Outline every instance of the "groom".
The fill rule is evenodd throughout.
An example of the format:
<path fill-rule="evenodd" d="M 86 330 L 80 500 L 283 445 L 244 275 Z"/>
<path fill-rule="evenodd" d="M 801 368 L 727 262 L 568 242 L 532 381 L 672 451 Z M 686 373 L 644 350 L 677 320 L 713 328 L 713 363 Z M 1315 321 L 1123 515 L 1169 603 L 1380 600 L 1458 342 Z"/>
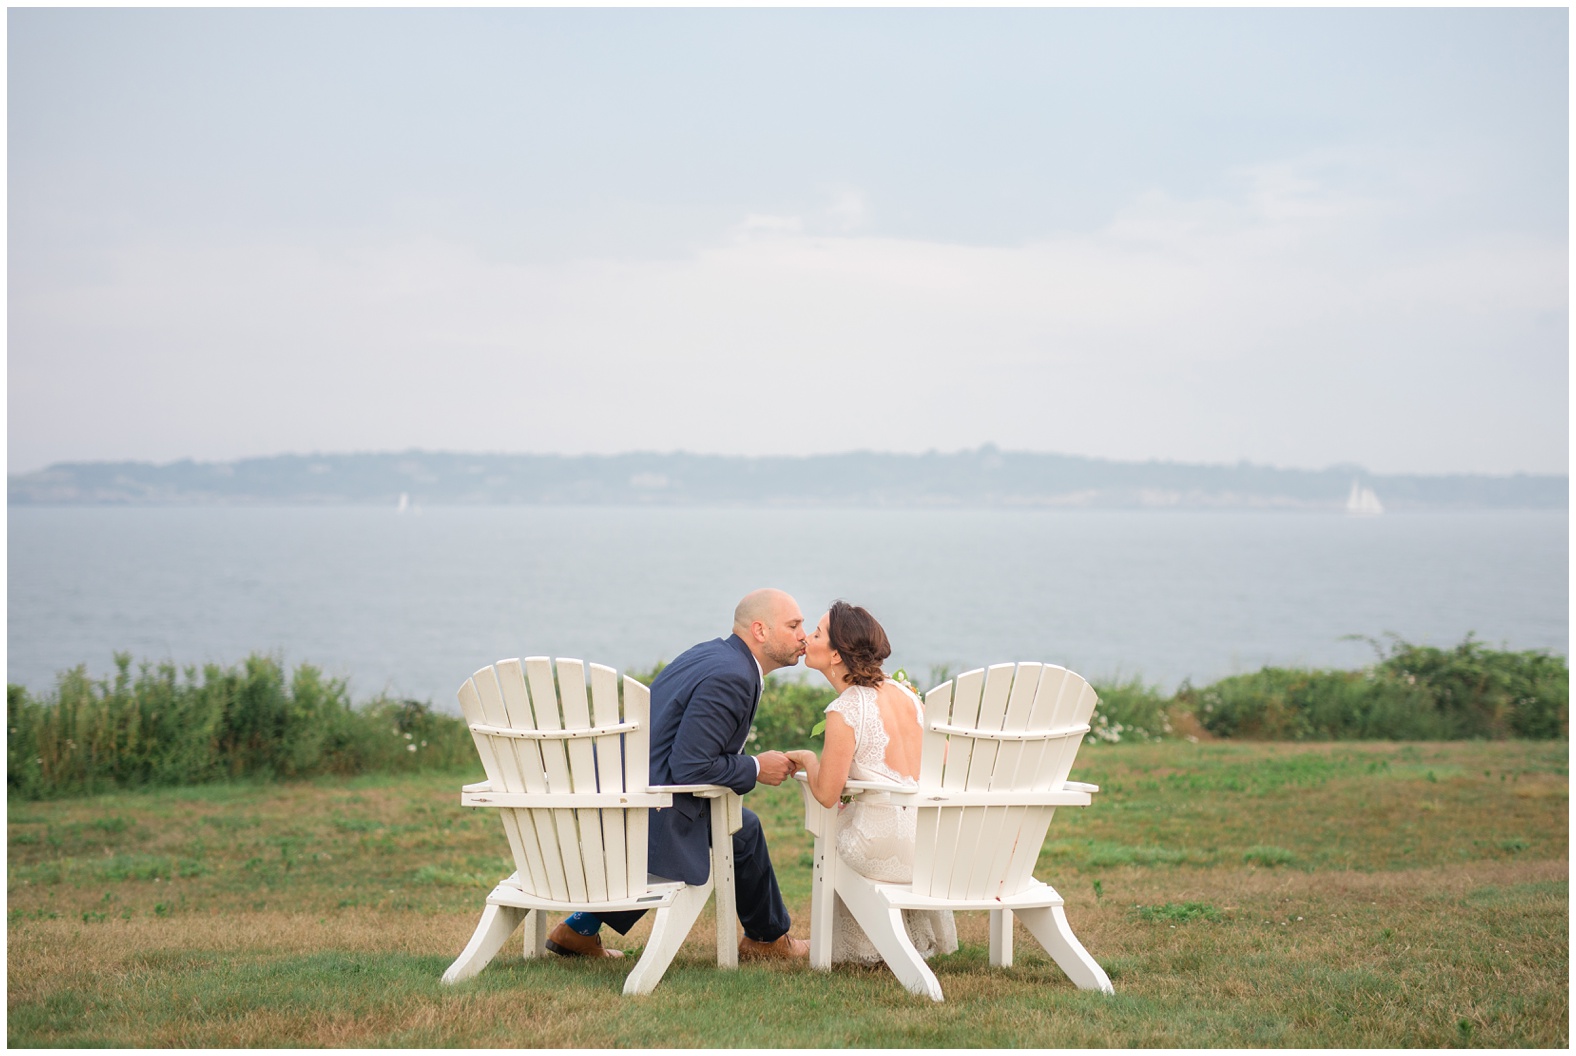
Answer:
<path fill-rule="evenodd" d="M 807 647 L 802 615 L 795 599 L 780 590 L 760 589 L 745 596 L 736 607 L 732 635 L 690 647 L 657 675 L 651 687 L 650 784 L 717 784 L 745 794 L 759 781 L 778 786 L 795 767 L 781 751 L 766 751 L 753 758 L 742 754 L 767 673 L 797 664 Z M 738 948 L 742 958 L 808 958 L 808 942 L 787 936 L 791 920 L 780 895 L 760 821 L 752 811 L 744 809 L 742 829 L 732 835 L 738 912 L 745 935 Z M 674 793 L 672 807 L 651 812 L 648 833 L 649 873 L 695 885 L 704 884 L 710 873 L 710 813 L 707 802 L 686 793 Z M 646 910 L 603 914 L 575 913 L 556 926 L 548 935 L 547 948 L 563 956 L 621 957 L 622 951 L 603 947 L 598 932 L 602 922 L 625 935 Z"/>

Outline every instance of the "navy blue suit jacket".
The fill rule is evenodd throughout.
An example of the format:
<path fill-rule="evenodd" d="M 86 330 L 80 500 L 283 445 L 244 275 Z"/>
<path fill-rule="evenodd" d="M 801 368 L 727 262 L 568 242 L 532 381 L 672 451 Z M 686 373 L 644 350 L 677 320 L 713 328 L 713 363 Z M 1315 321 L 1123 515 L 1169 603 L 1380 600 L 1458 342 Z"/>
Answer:
<path fill-rule="evenodd" d="M 756 761 L 741 752 L 753 720 L 762 684 L 758 665 L 742 639 L 734 635 L 693 646 L 662 670 L 651 685 L 650 779 L 652 784 L 718 784 L 743 794 L 757 785 Z M 648 872 L 698 886 L 710 875 L 710 801 L 679 792 L 672 807 L 651 812 L 648 834 Z"/>

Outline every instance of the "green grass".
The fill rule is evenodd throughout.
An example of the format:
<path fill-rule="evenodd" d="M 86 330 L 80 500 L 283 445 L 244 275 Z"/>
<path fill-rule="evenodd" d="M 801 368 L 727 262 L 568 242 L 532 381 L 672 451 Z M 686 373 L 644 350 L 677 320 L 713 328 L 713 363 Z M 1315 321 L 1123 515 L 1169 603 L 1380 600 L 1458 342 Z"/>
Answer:
<path fill-rule="evenodd" d="M 8 806 L 8 1042 L 14 1046 L 219 1047 L 1275 1047 L 1564 1046 L 1568 1040 L 1568 776 L 1565 744 L 1515 741 L 1407 744 L 1166 743 L 1086 746 L 1073 777 L 1102 785 L 1093 807 L 1058 812 L 1037 871 L 1063 893 L 1074 930 L 1112 977 L 1115 997 L 1077 991 L 1020 927 L 1014 968 L 990 968 L 984 914 L 959 914 L 961 950 L 934 965 L 948 999 L 940 1006 L 912 997 L 883 969 L 839 968 L 829 975 L 767 965 L 721 973 L 710 961 L 711 920 L 705 915 L 654 995 L 629 1001 L 618 993 L 631 962 L 521 961 L 517 941 L 476 980 L 450 989 L 437 980 L 470 936 L 488 886 L 512 869 L 497 819 L 458 807 L 458 785 L 480 775 L 468 772 L 227 783 Z M 796 788 L 759 788 L 746 801 L 763 818 L 797 934 L 805 934 L 810 888 L 807 838 Z M 646 925 L 616 945 L 639 948 Z"/>

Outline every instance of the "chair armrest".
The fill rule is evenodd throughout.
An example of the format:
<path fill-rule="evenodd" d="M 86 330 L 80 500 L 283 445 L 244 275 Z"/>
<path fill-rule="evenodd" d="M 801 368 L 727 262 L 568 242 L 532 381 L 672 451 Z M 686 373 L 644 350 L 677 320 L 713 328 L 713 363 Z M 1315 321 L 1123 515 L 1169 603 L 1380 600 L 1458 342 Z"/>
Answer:
<path fill-rule="evenodd" d="M 856 795 L 865 791 L 880 792 L 909 793 L 917 791 L 915 786 L 905 786 L 885 782 L 871 781 L 847 780 L 844 789 L 845 794 Z"/>
<path fill-rule="evenodd" d="M 692 794 L 699 798 L 715 798 L 734 791 L 726 786 L 707 784 L 695 784 L 693 785 L 671 785 L 649 786 L 648 791 L 656 793 L 687 793 Z"/>
<path fill-rule="evenodd" d="M 830 819 L 835 815 L 835 809 L 822 806 L 816 799 L 810 787 L 807 773 L 800 771 L 791 776 L 799 783 L 805 809 L 805 829 L 818 838 L 829 836 L 833 830 L 829 823 Z"/>
<path fill-rule="evenodd" d="M 491 785 L 490 781 L 485 780 L 481 782 L 469 784 L 462 786 L 462 793 L 486 792 L 491 790 Z"/>
<path fill-rule="evenodd" d="M 912 786 L 904 786 L 883 782 L 873 781 L 847 780 L 844 787 L 844 795 L 856 795 L 866 791 L 873 791 L 903 793 L 910 793 L 917 790 Z M 808 793 L 808 776 L 803 770 L 793 774 L 794 778 L 802 784 Z"/>
<path fill-rule="evenodd" d="M 1098 785 L 1074 781 L 1064 781 L 1064 788 L 1070 791 L 1078 791 L 1082 792 L 1095 793 L 1100 790 Z"/>

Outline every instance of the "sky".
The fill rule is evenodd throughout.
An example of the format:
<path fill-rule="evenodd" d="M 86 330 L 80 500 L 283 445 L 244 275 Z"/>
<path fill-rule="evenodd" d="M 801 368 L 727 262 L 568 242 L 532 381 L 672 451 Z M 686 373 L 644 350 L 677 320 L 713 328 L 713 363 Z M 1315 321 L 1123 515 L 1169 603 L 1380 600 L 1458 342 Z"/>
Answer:
<path fill-rule="evenodd" d="M 1568 471 L 1568 13 L 1562 9 L 12 10 L 8 11 L 8 470 L 79 460 L 212 461 L 286 453 L 404 450 L 593 453 L 660 451 L 765 455 L 978 448 L 1309 468 L 1352 462 L 1379 473 Z"/>

